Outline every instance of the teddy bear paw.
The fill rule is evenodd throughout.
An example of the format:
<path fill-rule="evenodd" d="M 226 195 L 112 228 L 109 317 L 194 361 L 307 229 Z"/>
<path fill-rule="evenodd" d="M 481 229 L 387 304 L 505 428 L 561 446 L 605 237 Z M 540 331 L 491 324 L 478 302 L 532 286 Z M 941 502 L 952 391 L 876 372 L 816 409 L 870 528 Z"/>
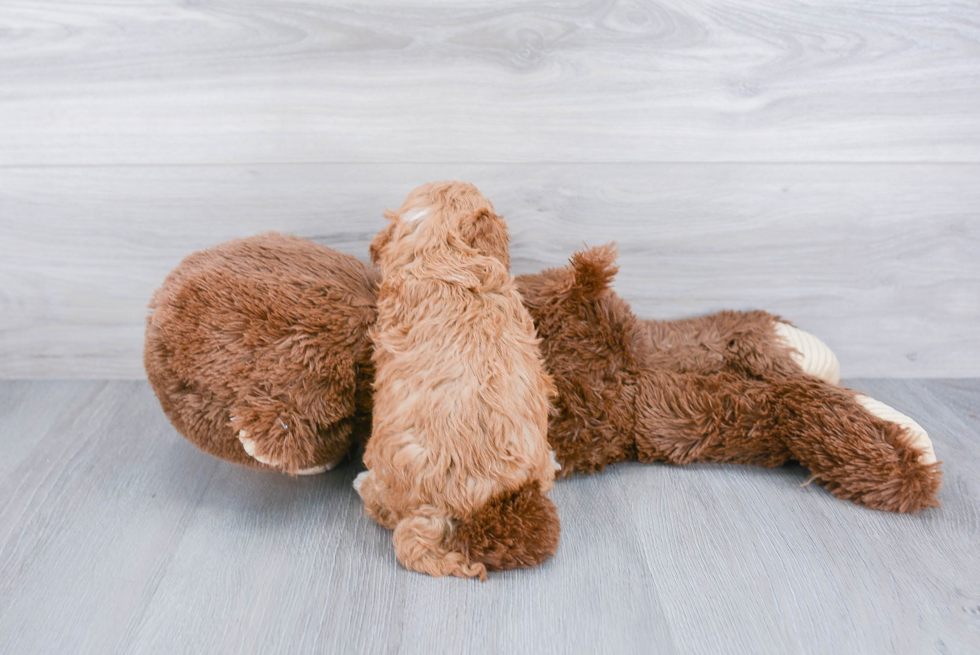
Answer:
<path fill-rule="evenodd" d="M 269 458 L 257 454 L 256 444 L 255 440 L 248 438 L 246 430 L 240 430 L 238 434 L 238 438 L 247 454 L 258 462 L 271 466 L 277 466 L 277 464 Z"/>
<path fill-rule="evenodd" d="M 921 452 L 918 461 L 924 464 L 931 464 L 937 461 L 933 445 L 926 431 L 914 420 L 891 407 L 866 395 L 860 394 L 856 396 L 856 401 L 869 412 L 882 419 L 899 425 L 905 429 L 911 438 L 912 446 Z"/>
<path fill-rule="evenodd" d="M 240 430 L 238 434 L 238 438 L 247 454 L 258 462 L 277 468 L 281 468 L 281 464 L 267 457 L 258 454 L 255 440 L 248 438 L 246 430 Z M 297 470 L 295 474 L 300 476 L 321 474 L 331 470 L 337 466 L 343 459 L 343 457 L 333 462 Z"/>
<path fill-rule="evenodd" d="M 807 374 L 818 378 L 832 385 L 837 385 L 840 381 L 840 366 L 837 358 L 828 346 L 815 336 L 785 323 L 776 322 L 775 329 L 778 339 L 792 349 L 791 356 L 796 363 Z"/>
<path fill-rule="evenodd" d="M 336 461 L 312 467 L 301 469 L 296 471 L 296 475 L 315 475 L 324 473 L 332 470 L 343 460 L 343 456 Z"/>

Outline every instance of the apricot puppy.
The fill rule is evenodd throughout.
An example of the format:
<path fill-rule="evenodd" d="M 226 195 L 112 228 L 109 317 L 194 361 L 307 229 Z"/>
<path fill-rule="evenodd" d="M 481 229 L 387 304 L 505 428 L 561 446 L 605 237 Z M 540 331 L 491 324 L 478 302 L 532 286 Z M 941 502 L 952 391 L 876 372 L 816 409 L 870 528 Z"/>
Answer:
<path fill-rule="evenodd" d="M 509 272 L 509 239 L 504 221 L 473 185 L 455 182 L 427 184 L 411 192 L 397 212 L 386 212 L 390 224 L 371 243 L 371 259 L 382 268 L 382 281 L 378 295 L 378 319 L 371 332 L 376 370 L 372 433 L 365 452 L 366 471 L 354 481 L 369 516 L 394 532 L 393 540 L 397 559 L 405 568 L 435 576 L 486 577 L 486 571 L 538 565 L 557 549 L 559 526 L 555 505 L 543 495 L 552 489 L 556 466 L 546 438 L 552 382 L 542 366 L 533 324 Z"/>

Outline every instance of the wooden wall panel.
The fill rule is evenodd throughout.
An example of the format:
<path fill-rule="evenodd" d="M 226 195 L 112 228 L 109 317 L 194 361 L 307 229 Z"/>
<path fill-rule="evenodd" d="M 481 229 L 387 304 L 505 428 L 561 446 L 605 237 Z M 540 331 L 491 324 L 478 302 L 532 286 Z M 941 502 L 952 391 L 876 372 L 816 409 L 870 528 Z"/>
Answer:
<path fill-rule="evenodd" d="M 316 0 L 211 0 L 203 2 L 79 0 L 5 0 L 0 10 L 0 158 L 6 165 L 478 161 L 507 162 L 799 161 L 980 162 L 980 4 L 968 2 L 813 0 L 587 1 L 548 3 L 519 0 L 373 2 L 367 7 Z"/>
<path fill-rule="evenodd" d="M 641 316 L 675 318 L 729 308 L 763 308 L 782 315 L 825 339 L 841 358 L 844 376 L 980 376 L 980 165 L 744 164 L 626 164 L 610 165 L 394 164 L 44 168 L 0 170 L 0 377 L 142 377 L 140 355 L 146 302 L 167 273 L 188 253 L 233 238 L 273 229 L 294 233 L 366 259 L 369 240 L 383 224 L 382 209 L 396 206 L 416 183 L 453 177 L 476 182 L 510 223 L 515 273 L 563 264 L 574 250 L 615 240 L 619 243 L 621 271 L 615 286 Z"/>

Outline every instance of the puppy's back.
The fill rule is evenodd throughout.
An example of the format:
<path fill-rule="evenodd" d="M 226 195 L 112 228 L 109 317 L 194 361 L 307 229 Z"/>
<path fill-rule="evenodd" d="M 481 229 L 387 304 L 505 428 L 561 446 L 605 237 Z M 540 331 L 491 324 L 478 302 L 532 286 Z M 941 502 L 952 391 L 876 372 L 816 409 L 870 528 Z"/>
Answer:
<path fill-rule="evenodd" d="M 533 325 L 507 269 L 506 228 L 491 209 L 469 206 L 454 196 L 453 214 L 405 204 L 371 246 L 385 274 L 378 296 L 379 319 L 372 333 L 376 371 L 373 433 L 364 459 L 371 470 L 358 481 L 367 512 L 395 531 L 396 552 L 405 567 L 438 575 L 484 575 L 484 571 L 537 565 L 555 553 L 559 532 L 557 510 L 545 494 L 552 488 L 555 468 L 547 444 L 547 424 L 552 383 L 542 367 Z"/>

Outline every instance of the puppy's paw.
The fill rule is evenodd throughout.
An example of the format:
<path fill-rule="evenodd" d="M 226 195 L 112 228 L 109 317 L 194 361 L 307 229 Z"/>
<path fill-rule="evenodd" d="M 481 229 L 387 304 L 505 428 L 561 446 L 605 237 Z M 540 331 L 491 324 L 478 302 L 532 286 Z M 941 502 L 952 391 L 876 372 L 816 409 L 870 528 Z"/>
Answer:
<path fill-rule="evenodd" d="M 353 486 L 356 492 L 361 496 L 361 489 L 364 482 L 370 473 L 370 471 L 363 471 L 356 476 L 353 482 Z"/>
<path fill-rule="evenodd" d="M 923 464 L 931 464 L 937 461 L 933 445 L 926 431 L 914 420 L 883 403 L 863 394 L 858 394 L 855 399 L 870 413 L 882 419 L 899 425 L 905 429 L 909 435 L 913 446 L 922 453 L 919 457 L 918 461 Z"/>
<path fill-rule="evenodd" d="M 830 384 L 837 385 L 840 381 L 840 365 L 838 359 L 826 344 L 813 335 L 785 323 L 775 322 L 775 329 L 778 339 L 792 349 L 791 356 L 796 363 L 807 374 L 818 378 Z"/>

